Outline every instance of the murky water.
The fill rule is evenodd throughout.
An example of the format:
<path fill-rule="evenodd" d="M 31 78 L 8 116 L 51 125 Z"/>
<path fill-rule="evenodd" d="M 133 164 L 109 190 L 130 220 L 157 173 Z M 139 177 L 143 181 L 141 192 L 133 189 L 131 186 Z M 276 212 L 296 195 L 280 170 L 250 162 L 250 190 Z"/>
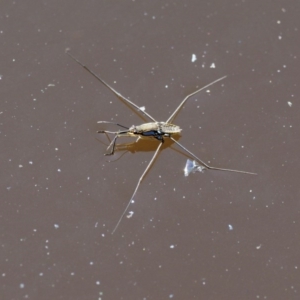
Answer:
<path fill-rule="evenodd" d="M 299 114 L 298 103 L 298 25 L 299 7 L 281 1 L 257 3 L 221 1 L 209 2 L 86 1 L 45 1 L 38 3 L 29 1 L 2 4 L 0 34 L 2 43 L 0 129 L 2 166 L 1 179 L 1 296 L 7 299 L 298 299 L 299 283 L 298 194 L 298 132 Z M 114 121 L 126 126 L 137 125 L 150 121 L 125 104 L 63 52 L 69 47 L 74 55 L 116 89 L 159 121 L 165 122 L 186 95 L 226 74 L 225 80 L 192 97 L 173 121 L 183 129 L 178 141 L 207 163 L 216 167 L 258 172 L 257 176 L 207 170 L 184 176 L 184 169 L 188 156 L 171 141 L 166 140 L 154 163 L 142 182 L 127 213 L 115 233 L 111 234 L 159 142 L 126 138 L 119 138 L 116 154 L 111 157 L 103 156 L 110 141 L 96 131 L 104 128 L 117 130 L 107 124 L 97 124 L 98 120 Z"/>

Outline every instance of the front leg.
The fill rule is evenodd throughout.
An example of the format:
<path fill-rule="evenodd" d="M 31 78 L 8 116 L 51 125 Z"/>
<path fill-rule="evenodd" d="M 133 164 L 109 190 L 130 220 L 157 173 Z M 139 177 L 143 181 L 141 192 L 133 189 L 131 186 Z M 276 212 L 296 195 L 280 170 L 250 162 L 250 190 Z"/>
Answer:
<path fill-rule="evenodd" d="M 114 154 L 115 150 L 115 147 L 116 141 L 119 136 L 119 134 L 116 134 L 114 138 L 111 142 L 109 146 L 107 148 L 107 152 L 111 147 L 111 151 L 108 153 L 104 154 L 105 156 L 109 156 Z"/>

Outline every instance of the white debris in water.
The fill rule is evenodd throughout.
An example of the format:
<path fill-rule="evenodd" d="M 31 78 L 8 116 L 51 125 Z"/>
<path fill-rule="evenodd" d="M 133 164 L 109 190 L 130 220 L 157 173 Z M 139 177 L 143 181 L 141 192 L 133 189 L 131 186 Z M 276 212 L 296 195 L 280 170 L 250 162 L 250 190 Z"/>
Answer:
<path fill-rule="evenodd" d="M 191 62 L 195 62 L 197 59 L 196 55 L 194 54 L 192 54 Z"/>
<path fill-rule="evenodd" d="M 210 66 L 210 68 L 215 68 L 215 66 L 216 68 L 215 63 L 212 63 Z"/>
<path fill-rule="evenodd" d="M 288 101 L 287 103 L 291 108 L 292 106 L 292 102 Z"/>
<path fill-rule="evenodd" d="M 133 216 L 134 212 L 132 211 L 130 211 L 127 216 L 127 218 L 131 218 Z"/>
<path fill-rule="evenodd" d="M 145 111 L 145 106 L 143 106 L 141 107 L 138 108 L 142 111 Z"/>
<path fill-rule="evenodd" d="M 193 161 L 189 159 L 188 158 L 184 169 L 184 174 L 186 177 L 190 175 L 190 173 L 194 173 L 198 171 L 199 172 L 203 172 L 204 169 L 206 169 L 205 167 L 200 165 L 195 161 Z"/>
<path fill-rule="evenodd" d="M 230 223 L 228 226 L 229 230 L 233 230 L 233 227 Z"/>

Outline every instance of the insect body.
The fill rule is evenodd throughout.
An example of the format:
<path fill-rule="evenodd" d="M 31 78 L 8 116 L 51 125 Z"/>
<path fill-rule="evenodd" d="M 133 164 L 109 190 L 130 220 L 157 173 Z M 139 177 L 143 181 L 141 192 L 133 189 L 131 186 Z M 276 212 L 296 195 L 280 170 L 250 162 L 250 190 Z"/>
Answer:
<path fill-rule="evenodd" d="M 210 166 L 204 162 L 171 136 L 181 132 L 181 128 L 179 126 L 171 124 L 176 115 L 185 103 L 190 97 L 212 85 L 226 78 L 226 76 L 220 78 L 199 89 L 185 97 L 169 118 L 164 122 L 157 122 L 150 114 L 128 99 L 123 96 L 109 85 L 91 70 L 79 61 L 71 54 L 67 50 L 66 53 L 74 60 L 108 88 L 117 96 L 134 107 L 138 110 L 143 112 L 147 117 L 153 121 L 153 122 L 143 124 L 136 126 L 127 127 L 117 123 L 106 121 L 100 121 L 97 123 L 107 123 L 116 125 L 125 129 L 126 130 L 115 131 L 115 132 L 103 130 L 97 133 L 107 133 L 115 135 L 107 149 L 108 151 L 107 155 L 112 155 L 115 150 L 116 141 L 118 137 L 127 136 L 142 138 L 155 138 L 160 142 L 152 158 L 143 173 L 139 179 L 135 189 L 127 205 L 112 232 L 112 234 L 115 232 L 132 202 L 142 180 L 154 161 L 164 141 L 165 137 L 169 138 L 192 157 L 202 164 L 206 169 L 235 172 L 247 174 L 256 175 L 256 173 L 253 173 L 244 171 L 220 168 Z"/>
<path fill-rule="evenodd" d="M 131 129 L 136 131 L 134 133 L 138 134 L 147 135 L 148 132 L 152 132 L 157 134 L 161 136 L 169 136 L 170 134 L 179 133 L 180 133 L 182 129 L 179 126 L 168 123 L 162 122 L 155 122 L 150 123 L 145 123 L 141 125 L 137 126 L 132 126 Z"/>
<path fill-rule="evenodd" d="M 153 122 L 149 123 L 145 123 L 137 126 L 132 125 L 129 129 L 133 134 L 142 136 L 147 137 L 153 137 L 160 141 L 164 142 L 163 136 L 164 137 L 169 137 L 173 134 L 177 134 L 181 132 L 182 129 L 179 126 L 163 122 Z"/>
<path fill-rule="evenodd" d="M 115 134 L 115 137 L 107 148 L 112 150 L 105 155 L 110 155 L 114 154 L 116 141 L 118 137 L 125 136 L 136 137 L 141 138 L 145 137 L 149 138 L 152 137 L 164 143 L 164 137 L 171 137 L 171 135 L 180 133 L 182 129 L 179 126 L 168 123 L 162 122 L 153 122 L 149 123 L 145 123 L 137 126 L 133 125 L 127 130 L 117 131 L 119 132 L 102 131 L 98 131 L 98 133 L 110 133 Z M 100 123 L 111 123 L 126 128 L 125 126 L 118 124 L 110 122 L 102 121 L 97 122 Z"/>

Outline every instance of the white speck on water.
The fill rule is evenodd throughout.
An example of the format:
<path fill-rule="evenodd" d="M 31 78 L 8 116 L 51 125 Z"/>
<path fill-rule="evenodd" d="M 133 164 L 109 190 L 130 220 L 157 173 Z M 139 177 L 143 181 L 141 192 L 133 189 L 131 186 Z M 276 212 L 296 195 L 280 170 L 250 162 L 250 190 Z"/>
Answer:
<path fill-rule="evenodd" d="M 171 299 L 175 296 L 172 294 L 170 294 L 169 297 Z"/>
<path fill-rule="evenodd" d="M 131 218 L 133 216 L 134 212 L 132 211 L 131 211 L 127 214 L 127 218 Z"/>
<path fill-rule="evenodd" d="M 279 20 L 278 19 L 277 24 L 281 24 L 281 21 Z"/>
<path fill-rule="evenodd" d="M 175 245 L 170 245 L 170 248 L 173 249 L 175 248 Z"/>
<path fill-rule="evenodd" d="M 184 174 L 186 177 L 189 176 L 190 173 L 194 173 L 198 171 L 199 172 L 204 172 L 202 171 L 206 168 L 202 166 L 201 166 L 195 161 L 193 161 L 189 159 L 188 158 L 184 169 Z"/>
<path fill-rule="evenodd" d="M 233 226 L 230 224 L 228 224 L 228 226 L 229 230 L 233 230 Z"/>
<path fill-rule="evenodd" d="M 55 147 L 55 151 L 58 151 L 60 149 L 56 148 Z"/>
<path fill-rule="evenodd" d="M 23 168 L 23 164 L 22 166 L 20 163 L 19 168 Z"/>
<path fill-rule="evenodd" d="M 168 88 L 168 85 L 165 85 L 165 88 Z"/>
<path fill-rule="evenodd" d="M 48 84 L 48 87 L 54 87 L 56 85 L 54 84 Z"/>
<path fill-rule="evenodd" d="M 59 172 L 61 172 L 61 169 L 56 170 Z"/>
<path fill-rule="evenodd" d="M 0 80 L 2 80 L 3 76 L 3 75 L 0 74 Z"/>
<path fill-rule="evenodd" d="M 278 39 L 281 40 L 282 38 L 282 36 L 278 36 Z"/>
<path fill-rule="evenodd" d="M 59 228 L 59 225 L 58 224 L 54 224 L 54 228 L 57 229 Z"/>
<path fill-rule="evenodd" d="M 197 60 L 197 56 L 194 54 L 192 54 L 191 62 L 195 62 Z"/>
<path fill-rule="evenodd" d="M 98 222 L 96 222 L 94 226 L 96 229 L 98 226 Z"/>
<path fill-rule="evenodd" d="M 215 63 L 212 63 L 210 66 L 210 68 L 216 68 Z"/>
<path fill-rule="evenodd" d="M 18 286 L 22 289 L 26 286 L 24 285 L 26 284 L 22 283 Z"/>
<path fill-rule="evenodd" d="M 145 106 L 143 106 L 139 108 L 141 111 L 145 111 Z"/>
<path fill-rule="evenodd" d="M 100 285 L 100 281 L 96 281 L 96 285 Z"/>
<path fill-rule="evenodd" d="M 292 102 L 288 101 L 287 103 L 291 108 L 292 106 Z"/>
<path fill-rule="evenodd" d="M 30 162 L 28 163 L 32 165 L 34 163 L 32 161 L 28 161 Z"/>
<path fill-rule="evenodd" d="M 261 248 L 262 244 L 261 244 L 255 247 L 257 248 L 255 249 L 259 250 Z"/>

